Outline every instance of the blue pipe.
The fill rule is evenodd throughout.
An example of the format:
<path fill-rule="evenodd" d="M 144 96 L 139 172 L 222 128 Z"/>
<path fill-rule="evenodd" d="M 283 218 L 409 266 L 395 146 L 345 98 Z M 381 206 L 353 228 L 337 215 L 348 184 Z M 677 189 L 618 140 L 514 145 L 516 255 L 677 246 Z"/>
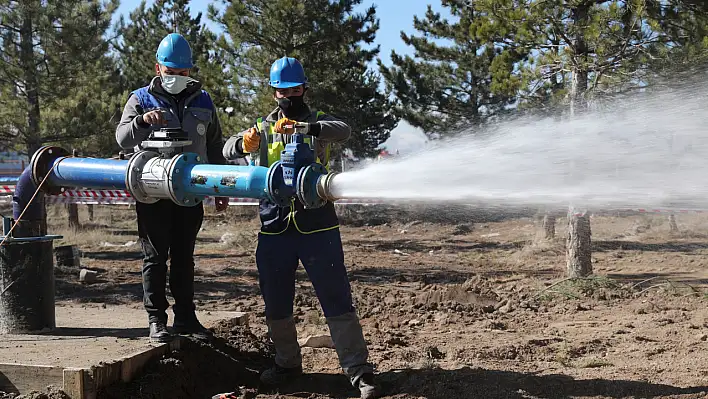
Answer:
<path fill-rule="evenodd" d="M 19 178 L 19 176 L 0 176 L 0 184 L 16 184 Z"/>
<path fill-rule="evenodd" d="M 57 193 L 59 189 L 69 187 L 82 187 L 94 189 L 109 189 L 128 190 L 137 201 L 149 203 L 162 199 L 170 199 L 180 205 L 191 206 L 203 200 L 205 196 L 240 197 L 270 200 L 279 206 L 288 206 L 293 199 L 299 199 L 308 209 L 324 205 L 327 195 L 319 193 L 321 187 L 317 184 L 327 172 L 325 168 L 311 162 L 311 149 L 300 146 L 288 146 L 283 156 L 285 163 L 277 162 L 270 167 L 203 164 L 195 153 L 183 153 L 171 158 L 164 158 L 152 151 L 140 151 L 127 160 L 67 157 L 68 151 L 58 147 L 46 146 L 37 151 L 30 162 L 35 186 L 48 174 L 47 183 L 41 188 L 50 193 Z"/>
<path fill-rule="evenodd" d="M 267 167 L 255 166 L 217 165 L 205 164 L 197 164 L 192 166 L 190 171 L 181 175 L 183 187 L 189 187 L 187 191 L 191 194 L 198 196 L 242 197 L 260 199 L 267 198 L 267 175 L 268 171 Z"/>
<path fill-rule="evenodd" d="M 67 158 L 61 157 L 54 161 L 54 168 L 48 179 L 49 183 L 54 186 L 65 187 L 84 187 L 98 189 L 126 189 L 125 179 L 127 171 L 128 161 L 124 160 L 103 159 L 91 158 Z"/>
<path fill-rule="evenodd" d="M 29 221 L 42 221 L 44 217 L 44 209 L 43 202 L 44 194 L 40 191 L 31 203 L 30 202 L 37 188 L 32 179 L 32 169 L 29 165 L 21 174 L 17 183 L 13 196 L 13 219 L 19 220 L 20 215 L 27 206 L 27 209 L 22 217 L 22 220 Z"/>

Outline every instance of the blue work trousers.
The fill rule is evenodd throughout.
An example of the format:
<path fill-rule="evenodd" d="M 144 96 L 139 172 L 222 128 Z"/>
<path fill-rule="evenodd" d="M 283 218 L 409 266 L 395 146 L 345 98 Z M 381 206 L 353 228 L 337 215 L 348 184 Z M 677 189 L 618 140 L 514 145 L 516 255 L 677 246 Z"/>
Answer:
<path fill-rule="evenodd" d="M 338 229 L 303 235 L 291 226 L 286 232 L 277 235 L 259 234 L 256 256 L 260 287 L 265 303 L 265 314 L 267 319 L 276 320 L 285 319 L 293 314 L 296 271 L 301 261 L 316 292 L 324 313 L 325 317 L 335 317 L 354 311 L 350 284 L 344 262 L 344 257 L 340 233 Z"/>

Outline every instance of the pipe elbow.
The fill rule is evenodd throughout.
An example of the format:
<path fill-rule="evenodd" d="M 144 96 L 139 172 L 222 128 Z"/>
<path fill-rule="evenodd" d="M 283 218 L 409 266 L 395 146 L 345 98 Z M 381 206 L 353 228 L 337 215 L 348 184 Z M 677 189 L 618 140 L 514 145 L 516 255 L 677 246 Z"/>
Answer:
<path fill-rule="evenodd" d="M 16 221 L 20 219 L 20 215 L 24 212 L 22 216 L 22 220 L 29 221 L 42 221 L 44 218 L 44 202 L 43 204 L 44 195 L 41 191 L 34 195 L 38 188 L 33 179 L 32 174 L 32 167 L 28 165 L 22 173 L 19 178 L 13 194 L 13 217 Z"/>

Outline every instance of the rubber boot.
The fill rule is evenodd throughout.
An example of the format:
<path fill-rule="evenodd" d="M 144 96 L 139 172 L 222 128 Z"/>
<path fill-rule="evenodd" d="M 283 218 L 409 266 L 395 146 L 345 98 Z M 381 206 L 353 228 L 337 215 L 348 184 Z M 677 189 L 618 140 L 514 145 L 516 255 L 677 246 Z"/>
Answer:
<path fill-rule="evenodd" d="M 266 321 L 270 338 L 274 345 L 276 352 L 274 367 L 263 372 L 260 378 L 261 382 L 267 385 L 280 385 L 302 375 L 302 359 L 299 345 L 297 341 L 297 332 L 295 323 L 293 317 L 291 316 L 285 319 Z"/>
<path fill-rule="evenodd" d="M 354 387 L 360 390 L 361 398 L 370 399 L 377 397 L 377 389 L 373 381 L 373 366 L 368 361 L 368 351 L 359 320 L 355 312 L 351 312 L 339 316 L 326 318 L 329 327 L 331 336 L 339 359 L 340 365 Z"/>

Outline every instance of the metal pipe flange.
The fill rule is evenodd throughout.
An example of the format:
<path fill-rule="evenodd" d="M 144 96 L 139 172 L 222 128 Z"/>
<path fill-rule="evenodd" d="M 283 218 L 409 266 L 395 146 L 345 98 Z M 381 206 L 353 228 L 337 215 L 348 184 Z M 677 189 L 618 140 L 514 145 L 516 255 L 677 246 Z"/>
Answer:
<path fill-rule="evenodd" d="M 330 172 L 330 173 L 320 176 L 317 181 L 316 188 L 318 196 L 324 200 L 333 202 L 340 199 L 333 195 L 332 186 L 331 188 L 332 180 L 339 174 L 336 172 Z"/>
<path fill-rule="evenodd" d="M 150 196 L 144 188 L 142 178 L 145 172 L 145 166 L 153 159 L 160 156 L 157 152 L 143 150 L 136 153 L 132 156 L 128 162 L 126 177 L 125 181 L 127 190 L 135 200 L 142 203 L 151 204 L 160 201 L 158 197 Z"/>

